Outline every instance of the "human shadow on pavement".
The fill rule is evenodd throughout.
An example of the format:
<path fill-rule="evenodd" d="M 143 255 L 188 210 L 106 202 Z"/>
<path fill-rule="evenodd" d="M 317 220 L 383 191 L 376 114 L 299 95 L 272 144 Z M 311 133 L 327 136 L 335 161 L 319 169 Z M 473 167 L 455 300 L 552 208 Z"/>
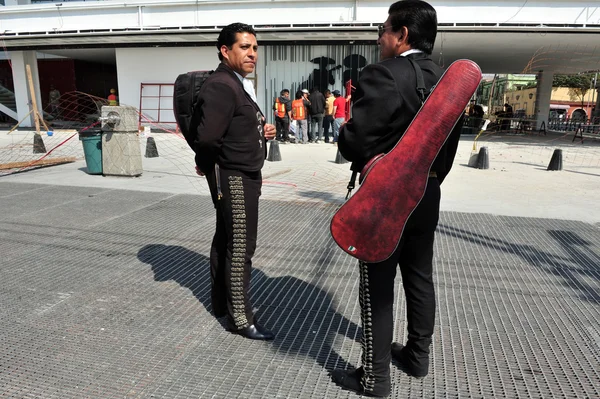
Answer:
<path fill-rule="evenodd" d="M 302 196 L 302 197 L 315 199 L 316 198 L 328 203 L 337 204 L 342 205 L 345 201 L 345 190 L 343 194 L 341 193 L 333 194 L 330 192 L 325 191 L 307 190 L 298 191 L 298 195 Z"/>
<path fill-rule="evenodd" d="M 600 261 L 600 256 L 590 248 L 591 243 L 583 239 L 574 232 L 559 230 L 547 230 L 548 235 L 563 249 L 565 255 L 558 255 L 542 250 L 536 246 L 525 243 L 518 244 L 446 225 L 440 224 L 438 228 L 438 233 L 458 238 L 490 248 L 516 255 L 524 261 L 532 265 L 562 278 L 564 287 L 577 292 L 582 299 L 593 302 L 600 302 L 600 294 L 586 283 L 587 278 L 597 275 L 598 265 Z"/>
<path fill-rule="evenodd" d="M 337 368 L 349 368 L 353 366 L 344 360 L 332 347 L 336 335 L 340 334 L 358 342 L 360 338 L 360 327 L 335 311 L 332 296 L 319 287 L 292 276 L 270 277 L 260 270 L 254 267 L 252 273 L 251 298 L 255 311 L 255 315 L 260 324 L 274 332 L 276 337 L 272 342 L 274 349 L 282 353 L 295 354 L 312 357 L 326 370 Z M 208 312 L 212 312 L 211 299 L 210 262 L 208 257 L 180 246 L 157 244 L 149 244 L 139 250 L 137 256 L 139 260 L 151 266 L 155 281 L 175 281 L 182 287 L 188 288 Z"/>

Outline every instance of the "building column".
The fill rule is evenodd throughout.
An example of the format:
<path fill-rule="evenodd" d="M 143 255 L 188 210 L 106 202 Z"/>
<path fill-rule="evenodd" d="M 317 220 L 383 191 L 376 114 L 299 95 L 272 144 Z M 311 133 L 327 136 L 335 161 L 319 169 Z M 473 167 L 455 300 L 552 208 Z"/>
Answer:
<path fill-rule="evenodd" d="M 40 115 L 43 115 L 42 110 L 42 106 L 37 59 L 35 51 L 11 51 L 10 56 L 12 65 L 14 88 L 15 99 L 17 110 L 17 121 L 24 119 L 19 126 L 24 127 L 30 127 L 34 126 L 33 114 L 25 118 L 29 112 L 32 104 L 26 70 L 26 65 L 30 66 L 38 108 Z"/>
<path fill-rule="evenodd" d="M 536 124 L 537 129 L 541 128 L 543 122 L 548 129 L 548 120 L 550 108 L 551 95 L 552 95 L 553 72 L 545 71 L 540 71 L 537 75 L 537 86 L 535 106 Z"/>

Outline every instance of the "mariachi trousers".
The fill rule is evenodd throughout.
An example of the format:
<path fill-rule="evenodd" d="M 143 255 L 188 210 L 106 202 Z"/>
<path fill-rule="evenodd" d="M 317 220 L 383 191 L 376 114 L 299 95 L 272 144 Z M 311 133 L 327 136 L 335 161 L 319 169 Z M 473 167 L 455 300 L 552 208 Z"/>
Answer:
<path fill-rule="evenodd" d="M 217 166 L 213 173 L 207 174 L 208 183 L 216 210 L 216 229 L 211 248 L 210 256 L 211 278 L 211 295 L 213 311 L 216 317 L 227 316 L 231 329 L 241 329 L 255 323 L 249 296 L 252 260 L 256 246 L 258 215 L 258 203 L 261 192 L 262 179 L 261 172 L 246 172 L 224 169 Z"/>
<path fill-rule="evenodd" d="M 399 264 L 406 298 L 406 307 L 408 338 L 407 346 L 415 355 L 417 359 L 429 356 L 429 348 L 434 329 L 435 309 L 435 295 L 432 274 L 432 267 L 434 236 L 439 216 L 440 188 L 438 178 L 429 178 L 425 194 L 423 198 L 408 220 L 398 247 L 390 258 L 382 262 L 374 264 L 359 262 L 360 272 L 359 300 L 361 309 L 362 331 L 362 362 L 364 373 L 361 383 L 367 393 L 378 380 L 389 377 L 393 334 L 394 281 Z"/>

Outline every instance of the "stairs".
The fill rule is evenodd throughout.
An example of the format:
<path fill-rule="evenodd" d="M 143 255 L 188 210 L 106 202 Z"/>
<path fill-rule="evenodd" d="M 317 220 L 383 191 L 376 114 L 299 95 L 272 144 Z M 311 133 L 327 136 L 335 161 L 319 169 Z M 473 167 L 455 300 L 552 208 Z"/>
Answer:
<path fill-rule="evenodd" d="M 16 121 L 17 120 L 16 103 L 15 97 L 14 93 L 3 86 L 0 85 L 0 112 L 5 114 L 10 117 Z"/>

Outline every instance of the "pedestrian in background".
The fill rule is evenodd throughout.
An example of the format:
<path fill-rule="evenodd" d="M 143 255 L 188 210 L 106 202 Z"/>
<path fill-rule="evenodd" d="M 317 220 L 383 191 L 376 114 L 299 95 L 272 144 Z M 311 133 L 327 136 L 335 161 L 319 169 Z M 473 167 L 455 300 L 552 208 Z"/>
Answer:
<path fill-rule="evenodd" d="M 333 116 L 334 108 L 334 102 L 335 98 L 329 89 L 325 91 L 325 100 L 326 98 L 324 117 L 323 121 L 324 143 L 330 143 L 329 134 L 330 129 L 331 131 L 332 140 L 333 140 L 334 132 L 334 114 Z"/>
<path fill-rule="evenodd" d="M 308 101 L 305 97 L 305 93 L 298 91 L 295 96 L 295 100 L 292 103 L 292 118 L 296 124 L 296 143 L 308 144 L 308 137 L 307 110 L 309 105 Z"/>
<path fill-rule="evenodd" d="M 291 106 L 290 93 L 288 89 L 284 89 L 280 91 L 280 96 L 275 101 L 273 108 L 275 112 L 275 118 L 277 133 L 277 140 L 285 143 L 289 143 L 289 126 L 291 118 Z"/>
<path fill-rule="evenodd" d="M 323 140 L 323 123 L 325 108 L 325 96 L 321 93 L 317 87 L 314 87 L 312 92 L 309 97 L 310 105 L 311 126 L 312 138 L 312 142 L 319 142 Z"/>
<path fill-rule="evenodd" d="M 346 105 L 346 99 L 341 96 L 341 92 L 338 90 L 334 90 L 333 94 L 335 98 L 333 105 L 334 127 L 333 143 L 337 145 L 340 127 L 345 123 L 346 119 L 345 120 L 346 113 L 345 109 Z"/>

